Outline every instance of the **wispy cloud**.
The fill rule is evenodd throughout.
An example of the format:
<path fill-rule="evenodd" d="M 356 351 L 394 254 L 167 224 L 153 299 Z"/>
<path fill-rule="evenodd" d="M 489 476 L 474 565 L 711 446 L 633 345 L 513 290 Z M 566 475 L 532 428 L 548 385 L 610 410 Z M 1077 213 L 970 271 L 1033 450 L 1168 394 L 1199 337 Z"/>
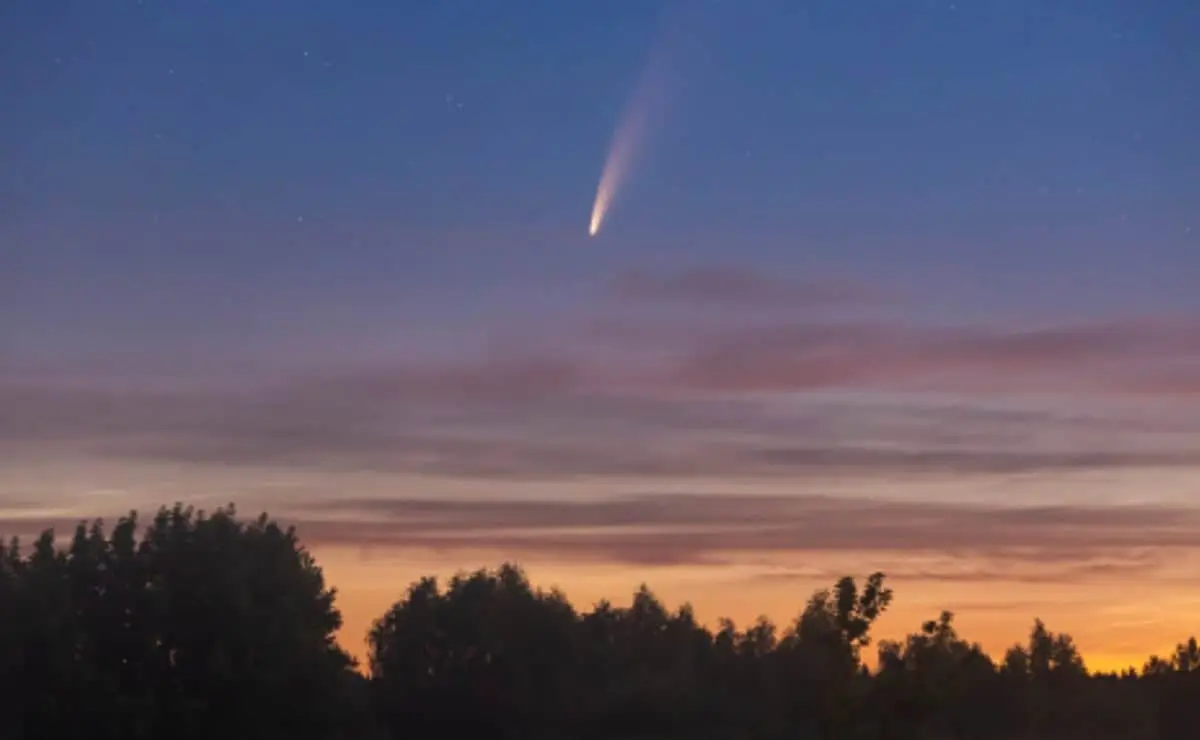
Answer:
<path fill-rule="evenodd" d="M 858 281 L 841 278 L 831 278 L 803 281 L 789 280 L 745 267 L 729 264 L 690 265 L 672 270 L 637 268 L 625 270 L 615 276 L 609 286 L 611 294 L 620 299 L 653 303 L 678 303 L 696 307 L 715 305 L 725 309 L 734 306 L 800 309 L 837 306 L 878 305 L 891 301 L 895 298 L 882 290 Z"/>
<path fill-rule="evenodd" d="M 952 558 L 936 558 L 937 563 L 930 565 L 915 564 L 902 554 L 892 562 L 878 562 L 874 567 L 883 568 L 893 582 L 911 581 L 956 584 L 995 584 L 1000 583 L 1061 585 L 1101 581 L 1127 581 L 1131 578 L 1152 576 L 1161 571 L 1167 558 L 1159 551 L 1135 548 L 1104 554 L 1081 553 L 1078 562 L 1044 562 L 1037 559 L 1015 559 L 1010 557 Z M 767 566 L 757 579 L 776 582 L 804 581 L 832 582 L 844 573 L 829 569 L 809 569 L 797 570 Z M 1015 605 L 1005 601 L 990 608 L 1010 609 Z M 975 604 L 980 607 L 990 606 L 986 604 Z"/>
<path fill-rule="evenodd" d="M 64 455 L 225 465 L 274 465 L 335 470 L 370 470 L 448 478 L 548 480 L 617 477 L 651 479 L 951 476 L 1200 466 L 1200 416 L 1187 399 L 1200 365 L 1200 318 L 1134 318 L 1037 327 L 941 326 L 893 320 L 797 319 L 793 298 L 820 301 L 847 293 L 799 286 L 736 267 L 709 266 L 667 274 L 633 272 L 614 281 L 628 295 L 701 303 L 707 300 L 782 305 L 776 319 L 692 318 L 674 325 L 651 304 L 627 325 L 637 337 L 618 345 L 587 330 L 510 346 L 467 348 L 455 358 L 378 361 L 346 357 L 318 372 L 254 373 L 221 385 L 67 385 L 16 373 L 0 379 L 0 460 Z M 1039 405 L 1021 410 L 1013 404 L 1027 392 L 1041 393 Z M 1173 408 L 1148 409 L 1147 392 L 1172 399 Z M 1112 405 L 1124 396 L 1142 400 L 1141 410 Z M 1045 404 L 1045 393 L 1056 393 L 1057 407 Z M 1065 398 L 1074 399 L 1074 412 L 1060 408 Z"/>
<path fill-rule="evenodd" d="M 709 391 L 791 391 L 841 387 L 887 388 L 932 386 L 980 391 L 1026 390 L 1119 393 L 1124 389 L 1151 388 L 1135 379 L 1150 377 L 1200 356 L 1200 321 L 1165 320 L 1161 322 L 1121 321 L 1024 329 L 1005 329 L 985 326 L 943 327 L 896 323 L 812 323 L 749 327 L 704 335 L 697 339 L 670 373 L 668 382 Z M 1176 382 L 1174 389 L 1187 389 L 1187 384 Z M 1157 386 L 1168 392 L 1172 386 Z"/>
<path fill-rule="evenodd" d="M 1048 506 L 1025 508 L 806 496 L 752 496 L 661 494 L 582 502 L 498 500 L 336 499 L 294 516 L 307 541 L 328 545 L 386 546 L 443 550 L 497 550 L 544 558 L 596 560 L 637 564 L 722 563 L 741 556 L 828 553 L 875 553 L 879 557 L 938 555 L 959 559 L 959 566 L 909 575 L 946 580 L 973 577 L 983 560 L 992 563 L 1005 578 L 1021 578 L 1034 564 L 1044 573 L 1102 577 L 1156 565 L 1155 552 L 1196 549 L 1200 527 L 1200 508 Z"/>
<path fill-rule="evenodd" d="M 484 394 L 422 396 L 383 380 L 373 383 L 358 374 L 237 391 L 153 392 L 60 391 L 0 387 L 0 401 L 8 411 L 0 425 L 0 456 L 65 455 L 225 465 L 285 465 L 300 469 L 373 470 L 448 478 L 568 479 L 583 478 L 857 477 L 862 478 L 923 475 L 1007 475 L 1016 473 L 1200 466 L 1200 420 L 1171 422 L 1151 417 L 989 409 L 962 403 L 937 406 L 923 399 L 878 404 L 850 398 L 715 401 L 593 394 L 577 391 L 509 396 L 489 386 Z"/>
<path fill-rule="evenodd" d="M 636 565 L 751 565 L 759 578 L 774 580 L 827 580 L 838 572 L 789 567 L 783 563 L 817 563 L 830 556 L 870 557 L 872 563 L 889 566 L 889 574 L 895 579 L 952 582 L 1079 583 L 1159 573 L 1173 560 L 1200 552 L 1200 508 L 1135 506 L 1035 506 L 1013 507 L 814 496 L 697 495 L 662 493 L 583 501 L 499 499 L 359 498 L 333 497 L 291 505 L 282 518 L 295 526 L 307 546 L 453 553 L 559 562 L 600 562 Z M 0 518 L 0 536 L 32 536 L 49 527 L 67 536 L 80 520 L 64 516 L 10 516 Z"/>

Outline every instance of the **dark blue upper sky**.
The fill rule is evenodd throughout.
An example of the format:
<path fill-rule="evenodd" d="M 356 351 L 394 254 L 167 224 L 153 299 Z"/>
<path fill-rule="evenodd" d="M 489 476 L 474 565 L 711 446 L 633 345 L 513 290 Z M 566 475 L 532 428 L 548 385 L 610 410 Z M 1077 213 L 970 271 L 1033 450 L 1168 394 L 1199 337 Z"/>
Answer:
<path fill-rule="evenodd" d="M 237 353 L 269 337 L 283 346 L 327 346 L 332 336 L 355 341 L 401 332 L 416 345 L 461 330 L 586 311 L 579 298 L 618 267 L 646 264 L 736 263 L 791 276 L 838 273 L 920 294 L 927 317 L 1108 315 L 1194 309 L 1200 305 L 1200 9 L 1193 0 L 888 0 L 608 2 L 284 2 L 280 0 L 19 0 L 0 10 L 0 294 L 0 338 L 19 360 L 109 355 L 135 357 L 182 346 Z M 637 164 L 598 239 L 586 238 L 587 215 L 610 140 L 647 61 L 669 68 L 670 87 Z"/>

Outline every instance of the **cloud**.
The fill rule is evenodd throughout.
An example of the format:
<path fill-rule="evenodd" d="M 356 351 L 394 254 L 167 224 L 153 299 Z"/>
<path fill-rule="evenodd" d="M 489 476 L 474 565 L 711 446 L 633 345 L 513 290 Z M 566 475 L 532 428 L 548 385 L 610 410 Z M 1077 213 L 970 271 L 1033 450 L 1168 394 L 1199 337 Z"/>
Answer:
<path fill-rule="evenodd" d="M 564 319 L 556 335 L 527 331 L 521 347 L 511 343 L 463 348 L 458 358 L 431 360 L 409 351 L 404 361 L 364 365 L 361 356 L 326 362 L 325 377 L 300 377 L 294 368 L 277 373 L 301 396 L 370 395 L 382 403 L 498 406 L 577 397 L 636 393 L 654 399 L 681 393 L 693 396 L 757 393 L 788 393 L 834 389 L 884 391 L 939 390 L 991 394 L 1014 392 L 1065 392 L 1104 395 L 1195 397 L 1200 375 L 1200 316 L 1133 317 L 1031 326 L 986 324 L 950 325 L 891 318 L 836 318 L 805 309 L 813 306 L 878 304 L 887 291 L 847 280 L 790 281 L 737 265 L 701 264 L 670 270 L 630 269 L 613 277 L 607 285 L 621 303 L 599 305 L 590 319 Z M 769 309 L 751 314 L 727 310 L 734 305 Z M 673 305 L 689 309 L 682 314 L 667 310 Z M 270 377 L 269 368 L 257 372 L 259 378 Z M 266 391 L 279 396 L 286 389 L 270 388 Z M 719 311 L 699 310 L 709 303 Z M 20 375 L 10 367 L 7 378 Z"/>
<path fill-rule="evenodd" d="M 8 411 L 0 424 L 0 458 L 72 456 L 221 465 L 279 466 L 332 471 L 369 470 L 444 478 L 534 480 L 625 478 L 661 479 L 885 477 L 979 475 L 1200 466 L 1200 423 L 1122 415 L 989 408 L 927 399 L 873 403 L 854 398 L 715 400 L 598 394 L 570 384 L 533 391 L 516 379 L 521 395 L 500 393 L 498 385 L 467 383 L 473 393 L 455 394 L 436 380 L 427 381 L 442 391 L 425 395 L 407 383 L 415 376 L 379 370 L 236 390 L 114 392 L 0 386 L 0 404 Z"/>
<path fill-rule="evenodd" d="M 845 447 L 840 449 L 786 448 L 769 448 L 756 451 L 765 463 L 777 468 L 800 470 L 816 468 L 841 471 L 869 470 L 911 474 L 922 472 L 952 471 L 957 474 L 1007 474 L 1055 471 L 1115 469 L 1119 468 L 1200 466 L 1200 451 L 1084 451 L 1080 452 L 1060 451 L 1050 452 L 981 450 L 900 450 Z"/>
<path fill-rule="evenodd" d="M 618 477 L 655 479 L 821 477 L 870 478 L 923 475 L 979 475 L 1200 466 L 1200 416 L 1186 414 L 1187 405 L 1151 411 L 1106 406 L 1100 396 L 1070 412 L 1041 405 L 1019 407 L 1012 398 L 984 393 L 862 395 L 885 377 L 921 377 L 922 367 L 1018 368 L 1039 365 L 1086 370 L 1085 357 L 1148 341 L 1146 332 L 1102 331 L 1096 326 L 1046 333 L 1007 335 L 988 331 L 904 329 L 884 324 L 815 324 L 699 339 L 712 350 L 663 364 L 664 372 L 628 384 L 601 362 L 583 362 L 573 350 L 491 353 L 456 360 L 351 365 L 320 374 L 295 373 L 275 379 L 252 377 L 232 386 L 136 387 L 70 386 L 27 379 L 0 383 L 0 460 L 67 455 L 222 465 L 264 465 L 335 470 L 371 470 L 448 478 L 536 480 Z M 746 390 L 774 391 L 744 396 Z"/>
<path fill-rule="evenodd" d="M 305 378 L 293 389 L 296 397 L 323 397 L 344 395 L 352 384 L 355 395 L 368 395 L 379 401 L 475 403 L 526 402 L 549 396 L 566 395 L 597 382 L 588 377 L 588 367 L 561 351 L 556 354 L 489 353 L 481 356 L 449 361 L 397 363 L 332 373 L 326 377 Z"/>
<path fill-rule="evenodd" d="M 789 281 L 745 267 L 726 264 L 692 265 L 676 270 L 629 269 L 615 276 L 609 284 L 610 293 L 621 300 L 697 305 L 712 304 L 727 308 L 731 306 L 797 308 L 866 305 L 879 305 L 889 298 L 884 292 L 857 281 L 830 278 L 808 281 Z"/>
<path fill-rule="evenodd" d="M 839 574 L 820 565 L 824 556 L 862 558 L 885 570 L 892 579 L 972 583 L 1004 582 L 1064 584 L 1154 575 L 1200 549 L 1200 509 L 1183 507 L 1054 505 L 1014 507 L 802 495 L 786 496 L 662 493 L 589 500 L 366 498 L 340 497 L 306 501 L 273 514 L 296 527 L 303 543 L 312 548 L 347 547 L 377 550 L 471 554 L 478 557 L 652 565 L 753 565 L 768 580 L 827 580 Z M 27 541 L 48 527 L 67 537 L 80 520 L 61 516 L 20 517 L 0 517 L 0 536 L 20 535 Z M 787 566 L 788 561 L 810 565 L 796 569 Z"/>
<path fill-rule="evenodd" d="M 940 564 L 929 566 L 913 565 L 900 556 L 894 563 L 880 562 L 871 567 L 883 568 L 892 582 L 915 581 L 955 584 L 984 584 L 1007 583 L 1060 585 L 1091 581 L 1122 581 L 1154 574 L 1164 566 L 1164 559 L 1161 555 L 1136 548 L 1102 556 L 1081 552 L 1079 562 L 1044 562 L 1007 558 L 987 557 L 956 561 L 944 558 Z M 833 582 L 845 573 L 828 569 L 790 570 L 775 567 L 766 570 L 756 578 L 772 582 L 813 581 Z M 1012 608 L 1012 603 L 1005 602 L 997 606 L 1003 609 Z"/>
<path fill-rule="evenodd" d="M 996 578 L 1038 578 L 1052 572 L 1067 577 L 1101 577 L 1158 564 L 1153 553 L 1196 549 L 1200 530 L 1200 510 L 1187 508 L 1050 506 L 1024 508 L 823 497 L 660 494 L 592 501 L 334 499 L 293 515 L 303 538 L 312 544 L 442 550 L 499 551 L 540 558 L 590 560 L 647 565 L 725 563 L 740 556 L 833 553 L 873 554 L 875 560 L 916 555 L 939 555 L 958 559 L 957 574 L 948 570 L 908 572 L 909 577 L 970 580 L 978 574 L 979 561 L 997 566 Z"/>
<path fill-rule="evenodd" d="M 1133 396 L 1187 399 L 1200 399 L 1200 365 L 1194 365 L 1162 370 L 1152 369 L 1148 372 L 1136 374 L 1126 379 L 1116 378 L 1112 384 L 1117 391 Z"/>
<path fill-rule="evenodd" d="M 14 371 L 0 374 L 0 461 L 63 456 L 332 470 L 367 470 L 446 478 L 513 480 L 783 478 L 997 475 L 1200 466 L 1200 414 L 1189 404 L 1200 359 L 1200 318 L 1127 318 L 1046 326 L 930 325 L 895 318 L 875 320 L 796 319 L 796 303 L 869 298 L 870 290 L 796 285 L 740 267 L 709 265 L 668 272 L 630 271 L 612 282 L 638 313 L 607 323 L 608 334 L 593 325 L 510 344 L 465 348 L 458 356 L 434 360 L 412 353 L 398 361 L 333 358 L 319 373 L 288 366 L 209 383 L 182 382 L 147 385 L 99 380 L 70 384 Z M 658 302 L 703 302 L 709 299 L 736 304 L 768 303 L 781 308 L 775 319 L 689 314 L 684 322 L 656 312 Z M 1169 407 L 1152 408 L 1147 393 L 1170 400 Z M 1141 408 L 1118 407 L 1117 401 L 1133 399 Z"/>
<path fill-rule="evenodd" d="M 664 384 L 708 392 L 783 392 L 830 388 L 900 388 L 931 387 L 989 392 L 1009 390 L 1080 391 L 1109 395 L 1180 362 L 1200 358 L 1200 321 L 1115 321 L 1036 328 L 1010 329 L 983 326 L 945 327 L 895 323 L 790 323 L 717 332 L 699 337 L 664 377 Z"/>

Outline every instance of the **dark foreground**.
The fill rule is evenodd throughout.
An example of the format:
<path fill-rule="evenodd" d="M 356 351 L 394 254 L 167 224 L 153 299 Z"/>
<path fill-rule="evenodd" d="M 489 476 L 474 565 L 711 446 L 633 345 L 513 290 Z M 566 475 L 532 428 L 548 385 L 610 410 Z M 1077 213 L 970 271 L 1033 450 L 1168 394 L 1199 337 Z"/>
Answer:
<path fill-rule="evenodd" d="M 859 584 L 849 577 L 811 597 L 787 630 L 762 621 L 743 631 L 724 621 L 715 633 L 697 624 L 687 606 L 671 614 L 643 587 L 627 609 L 603 604 L 579 614 L 560 593 L 535 590 L 515 566 L 457 577 L 441 588 L 432 578 L 418 582 L 375 625 L 369 636 L 368 679 L 333 640 L 341 618 L 319 568 L 291 532 L 265 518 L 241 522 L 230 508 L 207 516 L 179 507 L 162 511 L 140 533 L 133 515 L 111 528 L 80 526 L 67 549 L 56 550 L 51 532 L 23 551 L 15 542 L 0 551 L 0 739 L 319 738 L 660 740 L 977 738 L 1127 740 L 1200 737 L 1200 650 L 1191 639 L 1168 658 L 1152 658 L 1140 672 L 1090 675 L 1070 638 L 1035 621 L 1027 643 L 1010 648 L 999 665 L 955 632 L 951 615 L 945 612 L 899 643 L 880 643 L 878 669 L 871 673 L 861 663 L 873 623 L 893 599 L 880 573 Z"/>

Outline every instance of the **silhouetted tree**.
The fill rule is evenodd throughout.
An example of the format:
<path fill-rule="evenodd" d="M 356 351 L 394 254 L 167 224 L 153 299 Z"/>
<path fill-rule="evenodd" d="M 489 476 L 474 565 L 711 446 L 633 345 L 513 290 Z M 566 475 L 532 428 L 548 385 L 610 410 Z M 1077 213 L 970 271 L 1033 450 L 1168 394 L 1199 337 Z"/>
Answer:
<path fill-rule="evenodd" d="M 107 535 L 100 522 L 78 526 L 68 547 L 57 550 L 52 532 L 43 533 L 25 558 L 15 542 L 3 552 L 0 583 L 4 616 L 1 663 L 7 688 L 5 722 L 13 737 L 70 738 L 338 738 L 370 717 L 362 706 L 352 717 L 348 685 L 351 661 L 333 640 L 341 621 L 320 570 L 293 534 L 263 516 L 248 524 L 238 521 L 232 506 L 209 515 L 178 506 L 160 511 L 139 539 L 135 513 L 123 518 Z"/>
<path fill-rule="evenodd" d="M 1200 685 L 1200 648 L 1192 637 L 1164 657 L 1151 656 L 1139 671 L 1090 675 L 1073 640 L 1036 619 L 1025 642 L 1011 647 L 995 665 L 979 645 L 960 637 L 951 612 L 943 612 L 901 640 L 881 642 L 873 671 L 862 661 L 876 621 L 891 604 L 892 593 L 878 572 L 860 583 L 848 577 L 812 595 L 791 626 L 782 631 L 764 617 L 744 629 L 721 619 L 714 633 L 698 623 L 688 604 L 671 611 L 644 585 L 625 608 L 602 602 L 578 614 L 561 592 L 537 590 L 513 564 L 456 576 L 443 586 L 434 578 L 419 579 L 373 626 L 368 638 L 370 676 L 358 673 L 333 638 L 341 620 L 320 570 L 292 533 L 266 518 L 240 522 L 231 506 L 208 515 L 178 506 L 161 510 L 140 535 L 136 515 L 125 516 L 109 532 L 98 522 L 80 525 L 67 542 L 45 533 L 24 553 L 16 541 L 0 548 L 0 738 L 308 738 L 421 740 L 446 737 L 599 740 L 1146 740 L 1194 737 Z"/>
<path fill-rule="evenodd" d="M 371 673 L 376 680 L 376 695 L 385 723 L 395 736 L 428 737 L 450 733 L 458 736 L 529 737 L 555 734 L 562 722 L 573 713 L 584 675 L 576 669 L 575 613 L 560 593 L 533 591 L 520 569 L 506 564 L 494 573 L 483 571 L 455 577 L 443 593 L 434 578 L 420 581 L 411 588 L 407 596 L 376 622 L 369 636 Z"/>
<path fill-rule="evenodd" d="M 892 598 L 892 590 L 885 587 L 883 573 L 875 573 L 869 577 L 861 591 L 853 578 L 843 578 L 831 589 L 816 592 L 779 646 L 780 679 L 790 696 L 786 711 L 786 724 L 818 737 L 853 737 L 866 731 L 860 726 L 867 718 L 864 708 L 869 683 L 862 669 L 861 650 L 870 644 L 870 630 L 874 622 L 888 607 Z"/>
<path fill-rule="evenodd" d="M 1143 681 L 1150 689 L 1149 693 L 1155 697 L 1157 707 L 1156 720 L 1164 735 L 1168 737 L 1185 737 L 1197 732 L 1196 708 L 1200 695 L 1200 648 L 1195 637 L 1191 637 L 1186 641 L 1178 644 L 1170 657 L 1151 656 L 1142 670 Z"/>

